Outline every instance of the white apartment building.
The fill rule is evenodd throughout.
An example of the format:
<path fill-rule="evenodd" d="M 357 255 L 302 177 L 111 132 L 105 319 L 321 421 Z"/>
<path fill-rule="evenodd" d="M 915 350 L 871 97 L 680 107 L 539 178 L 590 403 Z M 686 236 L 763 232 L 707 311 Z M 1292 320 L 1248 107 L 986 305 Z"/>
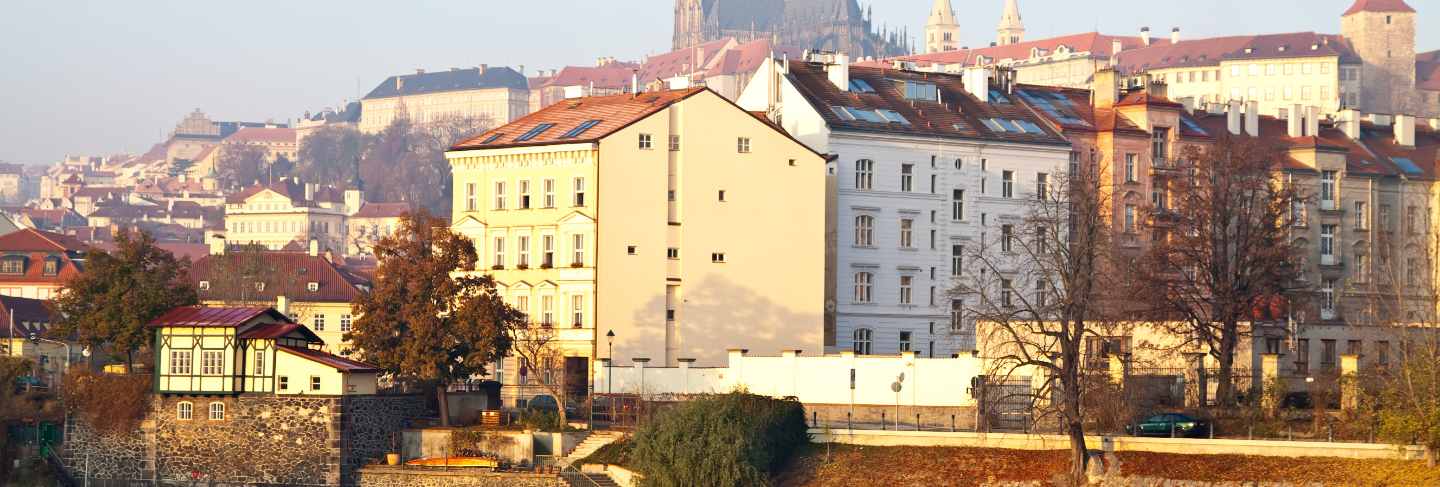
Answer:
<path fill-rule="evenodd" d="M 858 354 L 895 354 L 911 350 L 924 357 L 946 357 L 974 350 L 974 326 L 950 310 L 964 307 L 949 295 L 969 253 L 1006 232 L 1017 233 L 1038 189 L 1052 183 L 1068 166 L 1070 143 L 1009 94 L 1008 79 L 999 79 L 983 68 L 958 75 L 851 66 L 844 54 L 813 56 L 805 61 L 764 63 L 738 102 L 749 110 L 768 112 L 774 121 L 816 151 L 829 155 L 827 290 L 826 351 L 853 350 Z"/>

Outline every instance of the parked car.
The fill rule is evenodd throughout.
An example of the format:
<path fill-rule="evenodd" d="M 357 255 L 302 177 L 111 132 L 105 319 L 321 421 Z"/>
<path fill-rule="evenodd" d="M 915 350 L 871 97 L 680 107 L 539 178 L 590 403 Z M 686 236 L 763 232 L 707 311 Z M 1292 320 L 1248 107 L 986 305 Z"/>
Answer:
<path fill-rule="evenodd" d="M 1198 438 L 1208 436 L 1211 432 L 1212 425 L 1207 421 L 1178 413 L 1166 413 L 1152 416 L 1141 422 L 1126 427 L 1127 433 L 1138 436 L 1169 437 L 1183 437 Z"/>

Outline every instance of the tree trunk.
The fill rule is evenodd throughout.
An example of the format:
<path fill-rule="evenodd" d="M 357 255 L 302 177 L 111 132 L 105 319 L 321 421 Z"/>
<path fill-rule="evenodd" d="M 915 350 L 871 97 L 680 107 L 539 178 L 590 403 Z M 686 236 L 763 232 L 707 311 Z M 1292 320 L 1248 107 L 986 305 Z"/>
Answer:
<path fill-rule="evenodd" d="M 1070 474 L 1073 486 L 1082 486 L 1088 484 L 1087 472 L 1089 455 L 1083 428 L 1083 424 L 1080 419 L 1078 384 L 1065 388 L 1066 403 L 1065 408 L 1067 412 L 1065 420 L 1066 433 L 1069 438 L 1071 454 L 1071 468 Z"/>
<path fill-rule="evenodd" d="M 568 424 L 568 421 L 566 413 L 566 406 L 567 400 L 563 394 L 556 394 L 557 401 L 557 407 L 558 427 L 561 432 L 565 431 Z"/>
<path fill-rule="evenodd" d="M 1433 468 L 1437 467 L 1437 452 L 1435 447 L 1431 446 L 1425 446 L 1425 454 L 1426 462 L 1428 467 Z"/>
<path fill-rule="evenodd" d="M 440 421 L 442 427 L 446 427 L 450 426 L 450 418 L 449 418 L 447 385 L 442 383 L 436 386 L 436 390 Z"/>
<path fill-rule="evenodd" d="M 126 350 L 126 360 L 124 366 L 124 370 L 127 375 L 132 374 L 133 354 L 134 350 Z"/>
<path fill-rule="evenodd" d="M 1219 356 L 1217 360 L 1219 369 L 1217 375 L 1217 390 L 1216 399 L 1218 404 L 1223 407 L 1231 407 L 1236 404 L 1235 389 L 1233 377 L 1235 350 L 1238 343 L 1238 325 L 1232 321 L 1222 324 L 1222 329 L 1219 346 Z"/>

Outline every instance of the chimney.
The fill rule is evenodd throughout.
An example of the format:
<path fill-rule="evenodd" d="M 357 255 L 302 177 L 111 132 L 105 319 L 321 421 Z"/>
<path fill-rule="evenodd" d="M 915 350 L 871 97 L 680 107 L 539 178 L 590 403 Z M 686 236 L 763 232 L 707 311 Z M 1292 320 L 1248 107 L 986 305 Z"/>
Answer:
<path fill-rule="evenodd" d="M 425 70 L 421 68 L 416 68 L 415 70 L 415 74 L 417 75 L 421 75 L 425 74 Z"/>
<path fill-rule="evenodd" d="M 483 75 L 485 74 L 488 69 L 488 64 L 483 63 L 478 65 L 478 74 Z"/>
<path fill-rule="evenodd" d="M 1428 125 L 1432 131 L 1440 131 L 1440 118 L 1430 118 L 1428 121 Z"/>
<path fill-rule="evenodd" d="M 1396 115 L 1394 125 L 1394 136 L 1397 145 L 1408 147 L 1415 147 L 1415 117 L 1412 115 Z"/>
<path fill-rule="evenodd" d="M 1288 113 L 1287 120 L 1287 135 L 1292 138 L 1296 138 L 1304 136 L 1305 123 L 1304 125 L 1306 114 L 1300 104 L 1294 104 Z"/>
<path fill-rule="evenodd" d="M 1124 46 L 1122 41 L 1118 39 L 1114 39 L 1111 46 L 1112 50 L 1112 56 L 1118 54 L 1124 50 Z"/>
<path fill-rule="evenodd" d="M 319 244 L 317 239 L 310 239 L 308 247 L 308 255 L 314 257 L 319 255 Z"/>
<path fill-rule="evenodd" d="M 395 89 L 398 91 L 403 91 L 404 87 L 404 78 L 400 76 L 395 76 Z"/>
<path fill-rule="evenodd" d="M 1305 123 L 1305 133 L 1309 136 L 1318 136 L 1319 134 L 1321 111 L 1319 106 L 1311 106 L 1307 108 Z"/>
<path fill-rule="evenodd" d="M 1152 41 L 1149 27 L 1142 27 L 1140 33 L 1142 44 L 1146 46 L 1150 46 Z"/>
<path fill-rule="evenodd" d="M 211 234 L 207 242 L 209 249 L 209 253 L 212 255 L 224 255 L 226 252 L 226 241 L 224 235 Z"/>
<path fill-rule="evenodd" d="M 990 71 L 986 68 L 977 66 L 964 69 L 962 80 L 962 84 L 964 89 L 982 103 L 989 103 L 989 91 Z"/>
<path fill-rule="evenodd" d="M 630 90 L 632 95 L 638 95 L 639 91 L 639 87 L 638 70 L 632 70 L 632 75 L 631 86 Z"/>
<path fill-rule="evenodd" d="M 1227 111 L 1227 130 L 1232 135 L 1241 135 L 1241 102 L 1237 100 L 1230 100 Z"/>
<path fill-rule="evenodd" d="M 315 184 L 311 183 L 304 183 L 304 197 L 305 201 L 309 202 L 314 200 L 314 194 L 316 189 Z"/>
<path fill-rule="evenodd" d="M 1245 119 L 1245 130 L 1247 134 L 1253 137 L 1260 137 L 1259 122 L 1259 116 L 1258 101 L 1252 101 L 1246 102 Z"/>
<path fill-rule="evenodd" d="M 1173 27 L 1171 34 L 1171 41 L 1172 45 L 1180 42 L 1180 27 Z"/>
<path fill-rule="evenodd" d="M 288 304 L 289 306 L 289 299 L 283 295 L 279 295 L 276 299 L 276 304 L 275 309 L 279 312 L 284 315 L 289 315 Z"/>
<path fill-rule="evenodd" d="M 1339 112 L 1339 126 L 1348 138 L 1354 141 L 1358 141 L 1361 136 L 1361 129 L 1360 112 L 1352 108 L 1348 108 Z"/>
<path fill-rule="evenodd" d="M 1092 89 L 1093 95 L 1093 100 L 1092 105 L 1096 108 L 1111 108 L 1118 100 L 1117 72 L 1112 68 L 1107 68 L 1095 72 Z"/>
<path fill-rule="evenodd" d="M 847 54 L 842 53 L 838 53 L 833 56 L 834 62 L 826 65 L 826 69 L 829 81 L 842 91 L 849 91 L 850 78 L 849 73 L 849 58 Z"/>

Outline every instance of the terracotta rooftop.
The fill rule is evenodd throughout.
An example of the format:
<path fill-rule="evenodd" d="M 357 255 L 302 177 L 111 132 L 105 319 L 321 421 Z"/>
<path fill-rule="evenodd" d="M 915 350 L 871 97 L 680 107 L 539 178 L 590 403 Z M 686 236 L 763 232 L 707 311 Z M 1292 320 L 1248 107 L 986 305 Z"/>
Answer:
<path fill-rule="evenodd" d="M 990 102 L 982 103 L 966 92 L 959 75 L 917 72 L 851 65 L 849 72 L 852 89 L 844 92 L 829 80 L 825 64 L 791 61 L 788 78 L 832 129 L 846 131 L 874 132 L 933 137 L 946 137 L 1057 145 L 1070 145 L 1067 141 L 1009 93 L 997 87 L 989 88 Z M 939 96 L 937 101 L 907 98 L 907 91 L 912 89 L 926 96 Z"/>
<path fill-rule="evenodd" d="M 926 54 L 907 56 L 898 59 L 915 62 L 918 66 L 926 66 L 937 63 L 944 64 L 962 64 L 967 66 L 976 64 L 977 58 L 982 56 L 992 62 L 1007 59 L 1021 60 L 1030 58 L 1032 49 L 1039 49 L 1051 55 L 1062 46 L 1073 52 L 1089 52 L 1092 58 L 1108 58 L 1113 54 L 1114 42 L 1119 41 L 1123 51 L 1143 47 L 1143 42 L 1139 37 L 1129 36 L 1114 36 L 1093 32 L 1035 40 L 1001 46 L 994 46 Z M 889 64 L 881 60 L 873 65 Z"/>
<path fill-rule="evenodd" d="M 295 129 L 289 128 L 267 128 L 245 127 L 240 129 L 225 139 L 225 143 L 260 143 L 283 144 L 294 144 L 296 141 L 296 133 Z"/>
<path fill-rule="evenodd" d="M 379 367 L 331 354 L 318 350 L 280 345 L 279 349 L 302 358 L 330 367 L 343 372 L 361 373 L 366 372 L 379 372 Z"/>
<path fill-rule="evenodd" d="M 238 335 L 238 338 L 245 339 L 272 339 L 284 337 L 293 333 L 299 332 L 302 338 L 312 343 L 323 343 L 323 340 L 306 327 L 300 324 L 291 322 L 276 322 L 257 325 L 246 330 Z"/>
<path fill-rule="evenodd" d="M 597 141 L 635 122 L 645 118 L 673 104 L 705 90 L 705 88 L 685 89 L 642 93 L 638 95 L 625 94 L 564 100 L 505 125 L 456 144 L 451 150 L 464 150 L 592 142 Z"/>
<path fill-rule="evenodd" d="M 361 286 L 369 286 L 367 281 L 344 270 L 322 256 L 311 256 L 304 252 L 267 251 L 261 252 L 238 251 L 222 255 L 205 255 L 193 263 L 190 276 L 195 283 L 206 282 L 209 288 L 199 291 L 199 299 L 230 302 L 275 302 L 279 295 L 296 302 L 351 302 L 362 293 Z M 253 276 L 237 276 L 236 273 L 253 273 Z M 310 283 L 316 284 L 315 290 L 310 289 Z"/>
<path fill-rule="evenodd" d="M 1119 114 L 1114 108 L 1096 108 L 1091 104 L 1091 90 L 1031 85 L 1018 85 L 1015 90 L 1017 97 L 1047 119 L 1068 131 L 1123 132 L 1135 135 L 1147 135 L 1146 131 Z M 1159 109 L 1179 111 L 1182 122 L 1179 133 L 1182 137 L 1207 138 L 1213 135 L 1195 123 L 1194 118 L 1184 112 L 1181 105 L 1165 98 L 1153 97 L 1143 92 L 1129 93 L 1117 103 L 1118 107 L 1145 104 Z"/>
<path fill-rule="evenodd" d="M 276 321 L 283 322 L 290 322 L 289 318 L 272 308 L 264 307 L 221 307 L 187 306 L 173 309 L 151 321 L 147 326 L 154 327 L 179 326 L 192 327 L 233 327 L 245 325 L 257 318 L 267 316 Z"/>
<path fill-rule="evenodd" d="M 48 326 L 51 321 L 51 313 L 45 302 L 41 300 L 8 296 L 0 296 L 0 326 L 0 337 L 15 338 L 27 337 L 33 334 L 43 335 L 48 331 Z M 9 335 L 12 328 L 14 329 L 14 336 Z M 9 319 L 13 315 L 13 326 Z"/>
<path fill-rule="evenodd" d="M 407 203 L 400 202 L 396 203 L 365 203 L 358 212 L 351 216 L 351 218 L 397 218 L 411 211 L 411 206 Z"/>
<path fill-rule="evenodd" d="M 1222 61 L 1246 59 L 1279 59 L 1328 56 L 1337 56 L 1344 62 L 1355 62 L 1356 58 L 1347 41 L 1342 36 L 1307 32 L 1293 33 L 1235 36 L 1187 40 L 1172 44 L 1168 41 L 1155 42 L 1150 46 L 1121 52 L 1118 56 L 1117 69 L 1124 73 L 1136 73 L 1148 70 L 1181 67 L 1217 67 Z"/>
<path fill-rule="evenodd" d="M 0 252 L 17 251 L 62 252 L 70 251 L 81 252 L 86 250 L 87 246 L 74 237 L 26 228 L 0 236 Z"/>
<path fill-rule="evenodd" d="M 1341 16 L 1346 16 L 1362 12 L 1407 12 L 1412 13 L 1416 11 L 1403 0 L 1358 0 Z"/>
<path fill-rule="evenodd" d="M 1417 54 L 1417 87 L 1423 90 L 1440 91 L 1440 50 Z"/>

